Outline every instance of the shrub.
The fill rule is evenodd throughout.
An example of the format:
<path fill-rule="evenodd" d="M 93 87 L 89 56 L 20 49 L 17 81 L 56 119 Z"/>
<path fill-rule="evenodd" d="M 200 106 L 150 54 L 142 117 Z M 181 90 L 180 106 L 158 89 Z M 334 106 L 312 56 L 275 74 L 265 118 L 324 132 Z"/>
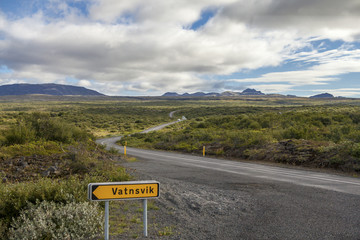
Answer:
<path fill-rule="evenodd" d="M 30 202 L 32 203 L 36 203 L 36 201 L 53 201 L 58 203 L 77 202 L 81 202 L 86 201 L 87 184 L 90 182 L 99 182 L 105 179 L 102 177 L 86 177 L 83 181 L 77 177 L 72 177 L 62 181 L 55 181 L 51 179 L 41 179 L 35 182 L 18 183 L 14 184 L 6 184 L 0 185 L 0 203 L 0 217 L 4 222 L 8 224 L 12 218 L 19 216 L 20 211 Z"/>
<path fill-rule="evenodd" d="M 198 126 L 195 127 L 200 128 L 205 128 L 208 126 L 203 122 L 202 122 L 196 125 Z"/>
<path fill-rule="evenodd" d="M 44 201 L 35 205 L 30 203 L 27 209 L 21 212 L 20 216 L 13 221 L 8 235 L 10 239 L 22 239 L 26 240 L 39 239 L 93 239 L 99 236 L 103 220 L 103 216 L 98 206 L 87 202 L 81 203 L 72 202 L 67 204 Z"/>
<path fill-rule="evenodd" d="M 85 140 L 89 138 L 89 134 L 85 131 L 73 125 L 60 120 L 56 118 L 50 118 L 49 116 L 41 114 L 34 114 L 29 117 L 28 121 L 31 122 L 32 126 L 35 130 L 38 138 L 43 138 L 47 140 L 56 141 L 66 143 L 71 143 L 72 141 Z"/>
<path fill-rule="evenodd" d="M 86 130 L 81 129 L 72 124 L 62 121 L 58 118 L 50 118 L 50 115 L 41 113 L 34 113 L 30 115 L 25 117 L 21 116 L 21 118 L 16 125 L 9 129 L 5 135 L 5 145 L 22 144 L 27 143 L 37 139 L 38 140 L 42 139 L 50 141 L 55 141 L 65 143 L 71 143 L 75 141 L 83 141 L 88 139 L 92 137 Z"/>
<path fill-rule="evenodd" d="M 13 126 L 5 135 L 5 143 L 6 145 L 23 144 L 27 142 L 31 141 L 35 139 L 35 132 L 29 125 L 22 121 L 20 121 L 16 124 L 18 125 Z"/>
<path fill-rule="evenodd" d="M 49 155 L 63 152 L 63 151 L 60 144 L 55 142 L 49 141 L 33 141 L 33 142 L 25 144 L 16 144 L 9 146 L 5 146 L 1 147 L 0 156 L 0 157 L 4 158 L 16 156 L 30 156 L 35 154 L 40 155 Z"/>
<path fill-rule="evenodd" d="M 110 147 L 109 151 L 108 149 L 109 153 L 114 154 L 119 154 L 119 150 L 114 147 Z"/>

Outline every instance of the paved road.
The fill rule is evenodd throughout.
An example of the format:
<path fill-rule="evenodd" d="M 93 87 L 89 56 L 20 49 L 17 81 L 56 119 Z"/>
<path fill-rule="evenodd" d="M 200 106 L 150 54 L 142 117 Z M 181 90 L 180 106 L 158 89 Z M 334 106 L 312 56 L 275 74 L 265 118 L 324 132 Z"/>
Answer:
<path fill-rule="evenodd" d="M 246 176 L 253 179 L 261 179 L 279 182 L 285 182 L 298 185 L 324 189 L 351 194 L 360 195 L 360 179 L 310 171 L 301 170 L 256 164 L 243 162 L 230 161 L 222 159 L 195 156 L 186 154 L 180 154 L 161 151 L 146 150 L 127 147 L 127 154 L 147 160 L 156 163 L 168 164 L 175 167 L 182 166 L 199 169 L 199 171 L 209 170 L 236 175 Z M 113 147 L 123 151 L 122 147 L 114 143 L 122 137 L 114 137 L 116 138 L 111 138 L 99 140 L 99 143 L 107 145 L 109 147 Z"/>
<path fill-rule="evenodd" d="M 157 126 L 147 129 L 141 132 L 142 133 L 147 133 L 153 131 L 157 131 L 165 127 L 176 123 L 182 121 L 181 119 L 179 120 L 167 123 Z"/>
<path fill-rule="evenodd" d="M 185 186 L 177 190 L 178 194 L 174 194 L 178 199 L 168 199 L 169 193 L 164 193 L 164 204 L 189 200 L 191 204 L 179 205 L 178 213 L 167 221 L 174 221 L 179 228 L 188 233 L 176 239 L 225 239 L 257 239 L 330 239 L 334 240 L 343 239 L 360 240 L 360 179 L 324 173 L 234 161 L 160 151 L 138 149 L 127 147 L 127 154 L 137 157 L 139 161 L 124 164 L 125 165 L 162 182 L 169 192 L 175 186 Z M 188 206 L 195 209 L 192 203 L 193 199 L 185 199 L 191 195 L 199 200 L 199 192 L 203 192 L 202 198 L 209 196 L 215 197 L 212 202 L 218 197 L 217 204 L 226 203 L 223 207 L 230 206 L 233 210 L 222 214 L 206 213 L 201 210 L 195 214 L 189 212 Z M 123 151 L 122 147 L 115 144 L 119 137 L 100 139 L 97 143 L 106 144 L 108 148 L 113 147 Z M 202 231 L 201 237 L 197 238 L 192 235 L 192 231 Z M 186 185 L 196 186 L 200 189 L 185 187 Z M 240 206 L 237 202 L 233 201 L 241 201 Z M 187 221 L 191 225 L 186 225 Z"/>
<path fill-rule="evenodd" d="M 169 113 L 169 117 L 172 118 L 173 118 L 173 115 L 178 111 L 173 111 Z"/>

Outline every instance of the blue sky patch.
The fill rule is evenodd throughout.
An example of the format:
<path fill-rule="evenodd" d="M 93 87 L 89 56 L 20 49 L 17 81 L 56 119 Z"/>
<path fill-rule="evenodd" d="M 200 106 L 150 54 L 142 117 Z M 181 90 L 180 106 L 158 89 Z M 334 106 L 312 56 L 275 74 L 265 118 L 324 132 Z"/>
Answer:
<path fill-rule="evenodd" d="M 0 74 L 8 73 L 12 73 L 14 71 L 10 69 L 5 65 L 1 65 L 0 68 Z"/>
<path fill-rule="evenodd" d="M 195 31 L 203 26 L 213 17 L 214 17 L 217 11 L 216 9 L 207 9 L 203 11 L 202 10 L 200 18 L 196 21 L 190 26 L 190 29 L 195 30 Z"/>

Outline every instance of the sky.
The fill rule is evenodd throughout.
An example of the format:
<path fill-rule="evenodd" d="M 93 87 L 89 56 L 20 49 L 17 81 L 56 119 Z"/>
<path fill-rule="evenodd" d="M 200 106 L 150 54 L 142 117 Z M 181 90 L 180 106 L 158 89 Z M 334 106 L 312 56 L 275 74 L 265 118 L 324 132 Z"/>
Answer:
<path fill-rule="evenodd" d="M 191 93 L 199 91 L 208 92 L 241 91 L 247 88 L 253 88 L 268 94 L 287 94 L 305 97 L 327 92 L 337 96 L 360 98 L 360 0 L 171 0 L 0 0 L 0 85 L 19 83 L 54 83 L 81 86 L 98 91 L 107 95 L 122 96 L 158 96 L 166 92 Z"/>

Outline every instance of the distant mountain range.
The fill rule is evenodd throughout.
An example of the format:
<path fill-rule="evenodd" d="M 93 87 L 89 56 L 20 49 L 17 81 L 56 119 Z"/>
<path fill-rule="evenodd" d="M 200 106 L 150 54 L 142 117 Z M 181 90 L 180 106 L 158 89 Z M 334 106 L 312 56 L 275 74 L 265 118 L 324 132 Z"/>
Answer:
<path fill-rule="evenodd" d="M 258 91 L 254 89 L 248 89 L 250 88 L 246 89 L 242 92 L 237 92 L 227 91 L 222 93 L 218 93 L 212 92 L 210 93 L 198 92 L 190 94 L 189 93 L 179 94 L 175 92 L 168 92 L 162 95 L 162 96 L 169 97 L 178 97 L 182 96 L 189 97 L 201 97 L 208 96 L 206 97 L 219 96 L 241 96 L 248 95 L 246 96 L 262 95 L 266 95 L 260 91 Z"/>
<path fill-rule="evenodd" d="M 268 96 L 289 97 L 298 97 L 294 95 L 290 95 L 270 94 L 268 95 L 254 89 L 252 89 L 248 88 L 241 92 L 226 91 L 221 93 L 217 93 L 213 92 L 210 93 L 198 92 L 190 94 L 189 93 L 179 94 L 175 92 L 167 92 L 161 96 L 168 97 L 210 97 L 227 96 L 231 97 L 242 96 Z M 321 93 L 323 94 L 319 94 L 309 97 L 312 98 L 335 98 L 332 94 L 326 93 Z"/>
<path fill-rule="evenodd" d="M 35 95 L 39 94 L 44 95 L 67 96 L 105 96 L 105 95 L 94 90 L 86 89 L 88 88 L 82 87 L 69 85 L 65 85 L 50 83 L 45 84 L 20 84 L 4 85 L 0 86 L 0 96 L 17 95 Z M 297 97 L 293 95 L 287 95 L 287 96 L 276 94 L 270 94 L 268 95 L 254 89 L 248 88 L 241 92 L 228 91 L 220 93 L 213 92 L 209 93 L 200 92 L 179 94 L 175 92 L 167 92 L 161 96 L 168 97 L 215 97 L 226 96 L 230 97 L 243 96 L 252 96 L 293 97 Z M 327 93 L 323 93 L 309 97 L 312 98 L 336 98 L 331 94 Z"/>
<path fill-rule="evenodd" d="M 104 94 L 99 93 L 99 92 L 82 87 L 67 85 L 49 83 L 47 84 L 20 84 L 4 85 L 0 86 L 0 96 L 13 95 L 27 95 L 34 94 L 55 95 L 60 96 L 67 95 L 94 96 L 104 96 Z"/>

